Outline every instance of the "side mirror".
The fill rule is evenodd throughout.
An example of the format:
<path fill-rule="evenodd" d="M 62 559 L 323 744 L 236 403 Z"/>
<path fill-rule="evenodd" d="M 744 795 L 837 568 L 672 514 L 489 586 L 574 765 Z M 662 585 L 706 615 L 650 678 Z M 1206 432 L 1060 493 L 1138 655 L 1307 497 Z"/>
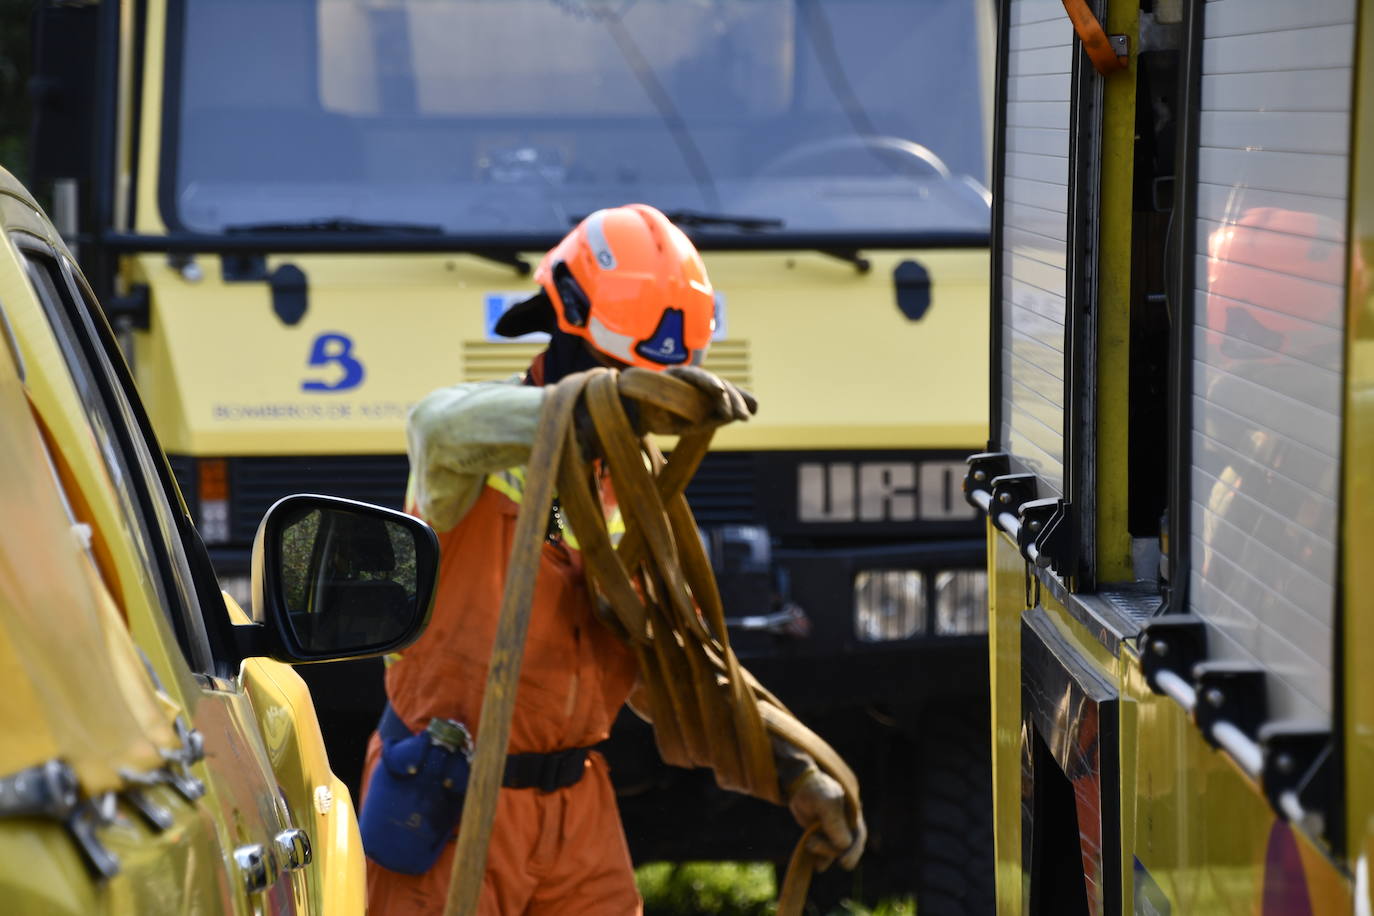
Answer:
<path fill-rule="evenodd" d="M 296 495 L 281 499 L 268 510 L 257 532 L 252 557 L 252 612 L 255 624 L 239 628 L 245 631 L 241 655 L 265 655 L 287 662 L 321 661 L 381 654 L 402 648 L 417 639 L 428 621 L 435 593 L 439 552 L 437 537 L 425 522 L 400 512 L 346 499 L 315 495 Z"/>

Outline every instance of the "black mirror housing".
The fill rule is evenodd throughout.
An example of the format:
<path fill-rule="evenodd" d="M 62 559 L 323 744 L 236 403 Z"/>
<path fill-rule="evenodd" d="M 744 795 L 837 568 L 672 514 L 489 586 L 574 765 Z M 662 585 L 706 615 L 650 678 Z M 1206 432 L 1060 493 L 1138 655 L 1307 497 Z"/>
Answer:
<path fill-rule="evenodd" d="M 240 654 L 244 657 L 263 655 L 288 663 L 316 662 L 371 656 L 399 650 L 416 640 L 428 622 L 435 596 L 439 557 L 438 538 L 427 524 L 411 515 L 357 501 L 321 495 L 291 495 L 280 500 L 267 511 L 256 533 L 251 562 L 253 624 L 241 626 Z"/>

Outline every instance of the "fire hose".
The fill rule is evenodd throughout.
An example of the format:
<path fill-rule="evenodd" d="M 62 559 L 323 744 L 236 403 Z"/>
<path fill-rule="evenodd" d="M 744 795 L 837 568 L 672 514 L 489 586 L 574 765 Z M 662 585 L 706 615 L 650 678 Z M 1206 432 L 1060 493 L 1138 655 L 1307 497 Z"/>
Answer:
<path fill-rule="evenodd" d="M 568 376 L 551 389 L 544 400 L 517 521 L 478 728 L 478 743 L 460 825 L 445 914 L 475 915 L 504 766 L 538 564 L 555 491 L 581 546 L 587 580 L 601 618 L 635 653 L 660 755 L 672 766 L 713 768 L 719 785 L 776 803 L 782 802 L 772 744 L 775 739 L 802 750 L 844 789 L 851 829 L 856 829 L 861 813 L 857 779 L 839 755 L 743 669 L 731 648 L 718 588 L 684 493 L 718 426 L 707 395 L 688 382 L 634 367 L 623 371 L 597 370 Z M 811 826 L 795 848 L 779 895 L 778 916 L 801 915 L 816 860 L 805 845 L 816 825 Z M 594 464 L 587 452 L 602 456 L 625 520 L 625 534 L 614 544 L 608 531 Z M 665 458 L 649 434 L 679 435 L 670 457 Z M 632 404 L 644 434 L 633 426 L 625 404 Z"/>

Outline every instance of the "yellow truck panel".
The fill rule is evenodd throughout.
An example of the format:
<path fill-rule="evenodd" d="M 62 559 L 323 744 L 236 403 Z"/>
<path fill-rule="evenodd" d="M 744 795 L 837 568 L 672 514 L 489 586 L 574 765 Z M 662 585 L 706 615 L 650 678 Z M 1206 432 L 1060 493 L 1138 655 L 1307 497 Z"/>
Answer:
<path fill-rule="evenodd" d="M 194 283 L 158 256 L 142 255 L 130 267 L 129 282 L 149 284 L 151 325 L 134 364 L 154 422 L 173 452 L 206 455 L 392 453 L 404 451 L 404 418 L 410 406 L 426 392 L 461 379 L 496 379 L 522 370 L 539 346 L 487 341 L 484 326 L 487 296 L 533 291 L 509 270 L 458 256 L 391 256 L 366 261 L 340 255 L 269 258 L 267 271 L 290 262 L 308 277 L 310 305 L 298 324 L 288 325 L 275 314 L 265 282 L 224 282 L 221 258 L 199 258 Z M 764 407 L 752 423 L 721 433 L 719 447 L 727 449 L 843 447 L 880 449 L 959 447 L 978 440 L 977 408 L 986 401 L 986 314 L 979 306 L 986 291 L 987 257 L 982 251 L 874 253 L 868 274 L 821 254 L 709 254 L 708 270 L 726 298 L 726 336 L 708 353 L 706 365 L 754 392 Z M 877 310 L 867 303 L 891 298 L 891 274 L 900 262 L 915 258 L 929 271 L 932 292 L 929 310 L 919 322 L 908 321 L 893 303 Z M 890 372 L 901 372 L 907 394 L 893 392 Z M 825 334 L 795 333 L 799 327 L 825 328 Z M 236 384 L 227 389 L 222 380 L 237 375 Z"/>

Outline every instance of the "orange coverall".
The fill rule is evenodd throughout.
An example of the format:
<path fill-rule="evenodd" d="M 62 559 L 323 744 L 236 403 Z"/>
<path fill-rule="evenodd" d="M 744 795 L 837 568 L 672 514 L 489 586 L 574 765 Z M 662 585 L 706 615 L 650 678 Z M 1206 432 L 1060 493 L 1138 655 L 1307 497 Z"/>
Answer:
<path fill-rule="evenodd" d="M 593 751 L 579 783 L 546 794 L 535 788 L 500 790 L 479 910 L 480 914 L 622 914 L 642 911 L 605 759 Z M 424 635 L 386 670 L 386 687 L 393 709 L 412 731 L 421 731 L 433 717 L 458 719 L 474 730 L 479 716 L 519 504 L 506 492 L 519 485 L 506 474 L 504 487 L 486 486 L 458 526 L 441 535 L 440 589 L 431 621 Z M 636 682 L 637 667 L 631 652 L 595 617 L 584 580 L 580 554 L 561 540 L 543 544 L 508 753 L 550 752 L 603 741 Z M 371 912 L 386 914 L 431 914 L 443 911 L 456 843 L 451 843 L 434 867 L 422 876 L 399 874 L 368 861 L 368 896 Z M 372 734 L 364 771 L 364 788 L 380 758 L 380 738 Z"/>

